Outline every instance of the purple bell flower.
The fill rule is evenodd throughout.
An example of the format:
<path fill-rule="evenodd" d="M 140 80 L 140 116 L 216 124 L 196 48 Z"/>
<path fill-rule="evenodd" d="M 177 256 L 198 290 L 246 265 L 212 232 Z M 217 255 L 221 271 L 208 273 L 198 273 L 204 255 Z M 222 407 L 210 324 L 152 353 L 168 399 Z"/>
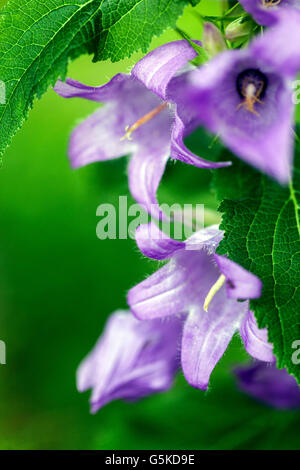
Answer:
<path fill-rule="evenodd" d="M 65 83 L 58 81 L 54 90 L 64 98 L 79 97 L 106 104 L 80 124 L 72 134 L 69 147 L 69 154 L 72 166 L 76 168 L 93 162 L 113 159 L 131 154 L 128 172 L 129 186 L 133 197 L 151 213 L 157 203 L 156 192 L 164 171 L 168 158 L 177 159 L 200 168 L 216 168 L 230 163 L 213 163 L 202 159 L 190 152 L 183 143 L 183 138 L 197 127 L 193 114 L 182 115 L 180 119 L 175 108 L 178 103 L 183 104 L 181 90 L 187 79 L 187 73 L 177 74 L 190 61 L 198 55 L 186 40 L 182 40 L 163 45 L 148 54 L 134 66 L 130 74 L 116 74 L 109 83 L 99 87 L 89 87 L 69 78 Z M 156 211 L 155 216 L 161 213 Z"/>
<path fill-rule="evenodd" d="M 294 135 L 293 136 L 294 118 L 293 91 L 292 82 L 300 68 L 300 11 L 295 10 L 292 14 L 283 9 L 280 21 L 262 36 L 255 39 L 247 49 L 243 49 L 226 51 L 218 55 L 208 63 L 190 74 L 191 89 L 187 87 L 185 100 L 190 102 L 191 112 L 196 114 L 200 124 L 206 126 L 208 130 L 220 136 L 224 143 L 238 156 L 250 164 L 284 184 L 288 182 L 291 175 Z"/>
<path fill-rule="evenodd" d="M 84 359 L 77 372 L 77 388 L 81 392 L 92 388 L 91 402 L 91 412 L 95 413 L 102 407 L 113 400 L 122 399 L 129 401 L 136 400 L 153 393 L 168 390 L 172 385 L 174 377 L 180 365 L 178 350 L 182 331 L 182 321 L 177 318 L 171 318 L 163 321 L 159 319 L 150 321 L 138 321 L 129 311 L 117 311 L 111 315 L 104 331 L 91 353 Z"/>
<path fill-rule="evenodd" d="M 239 387 L 242 391 L 272 407 L 280 409 L 285 409 L 300 408 L 300 388 L 293 376 L 289 375 L 286 369 L 277 369 L 275 364 L 266 364 L 261 362 L 257 362 L 249 366 L 240 367 L 235 370 Z"/>
<path fill-rule="evenodd" d="M 300 4 L 299 0 L 240 0 L 240 3 L 244 8 L 247 12 L 251 14 L 256 22 L 263 26 L 271 26 L 275 24 L 280 18 L 283 10 L 287 10 L 288 14 L 291 15 L 293 14 L 293 9 L 300 9 Z"/>
<path fill-rule="evenodd" d="M 169 258 L 169 262 L 148 278 L 130 290 L 128 296 L 128 303 L 133 314 L 141 320 L 151 320 L 173 316 L 182 315 L 186 317 L 183 331 L 181 347 L 181 365 L 187 381 L 194 387 L 206 390 L 212 370 L 223 355 L 235 332 L 239 330 L 245 345 L 246 349 L 253 357 L 266 361 L 273 361 L 272 345 L 268 344 L 266 330 L 259 330 L 253 315 L 249 310 L 249 301 L 240 302 L 236 299 L 247 299 L 256 298 L 261 295 L 261 281 L 255 276 L 227 258 L 215 254 L 215 251 L 224 234 L 215 226 L 200 230 L 184 242 L 172 240 L 160 231 L 154 223 L 140 226 L 136 235 L 137 244 L 142 252 L 148 257 L 160 260 Z"/>

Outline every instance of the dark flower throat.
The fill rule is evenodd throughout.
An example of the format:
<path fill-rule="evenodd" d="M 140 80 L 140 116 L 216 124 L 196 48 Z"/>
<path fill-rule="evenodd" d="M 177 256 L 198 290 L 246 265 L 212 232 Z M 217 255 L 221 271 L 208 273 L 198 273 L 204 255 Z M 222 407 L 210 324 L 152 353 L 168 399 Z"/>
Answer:
<path fill-rule="evenodd" d="M 264 98 L 268 84 L 268 80 L 265 74 L 264 74 L 258 69 L 254 69 L 249 68 L 240 73 L 237 77 L 236 84 L 236 88 L 239 95 L 242 100 L 242 102 L 238 105 L 237 109 L 243 108 L 255 115 L 259 116 L 259 113 L 255 109 L 255 105 L 259 104 L 263 104 L 262 98 Z"/>

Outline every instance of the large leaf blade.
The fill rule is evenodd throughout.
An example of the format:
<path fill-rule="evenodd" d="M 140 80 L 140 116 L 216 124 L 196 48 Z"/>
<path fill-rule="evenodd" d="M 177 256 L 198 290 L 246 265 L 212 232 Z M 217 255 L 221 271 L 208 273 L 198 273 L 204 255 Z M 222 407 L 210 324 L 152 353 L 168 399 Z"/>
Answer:
<path fill-rule="evenodd" d="M 101 1 L 87 0 L 58 0 L 44 1 L 28 0 L 22 1 L 12 0 L 3 8 L 0 20 L 0 78 L 6 85 L 6 102 L 0 106 L 0 155 L 4 152 L 12 137 L 21 126 L 31 107 L 35 96 L 40 97 L 50 85 L 53 85 L 59 76 L 64 77 L 67 69 L 68 57 L 74 58 L 84 52 L 92 51 L 92 44 L 95 37 L 93 21 L 98 13 Z"/>
<path fill-rule="evenodd" d="M 178 16 L 182 14 L 184 7 L 188 4 L 188 0 L 120 0 L 116 3 L 111 0 L 104 0 L 103 4 L 101 8 L 102 14 L 102 25 L 98 50 L 96 56 L 96 60 L 104 60 L 109 59 L 116 61 L 121 59 L 140 49 L 144 52 L 146 52 L 153 36 L 157 36 L 163 32 L 166 27 L 174 27 Z"/>
<path fill-rule="evenodd" d="M 220 207 L 223 217 L 221 227 L 225 232 L 225 236 L 218 249 L 218 253 L 228 255 L 230 259 L 240 264 L 258 276 L 263 282 L 263 293 L 261 298 L 251 302 L 251 307 L 255 314 L 261 328 L 267 327 L 269 332 L 269 339 L 274 345 L 274 352 L 277 358 L 277 363 L 280 368 L 284 367 L 300 381 L 300 368 L 293 358 L 295 342 L 300 341 L 300 180 L 300 149 L 298 145 L 295 158 L 295 164 L 293 180 L 288 187 L 282 187 L 276 182 L 248 167 L 239 161 L 235 161 L 233 168 L 218 170 L 214 176 L 214 185 L 217 191 L 219 198 L 223 200 Z"/>

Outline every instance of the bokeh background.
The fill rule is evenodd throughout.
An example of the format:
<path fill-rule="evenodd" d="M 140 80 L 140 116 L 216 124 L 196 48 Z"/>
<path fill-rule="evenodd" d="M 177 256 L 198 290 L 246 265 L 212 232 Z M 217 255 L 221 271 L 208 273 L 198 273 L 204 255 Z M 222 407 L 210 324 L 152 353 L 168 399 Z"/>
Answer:
<path fill-rule="evenodd" d="M 227 352 L 214 371 L 209 390 L 205 393 L 192 389 L 179 374 L 172 391 L 147 398 L 134 404 L 115 402 L 108 405 L 96 415 L 89 415 L 88 393 L 80 394 L 76 391 L 75 374 L 78 364 L 94 345 L 109 314 L 119 308 L 126 308 L 126 291 L 157 268 L 156 264 L 143 258 L 132 240 L 99 240 L 96 236 L 96 207 L 103 202 L 117 204 L 119 195 L 127 195 L 126 158 L 106 163 L 98 163 L 75 171 L 71 170 L 66 156 L 68 137 L 75 124 L 97 108 L 95 104 L 77 99 L 66 101 L 50 91 L 36 104 L 30 116 L 6 153 L 0 175 L 0 338 L 7 344 L 7 365 L 0 365 L 0 449 L 296 449 L 300 447 L 300 411 L 279 412 L 256 402 L 237 390 L 232 370 L 235 365 L 249 360 L 238 338 L 234 339 Z M 160 202 L 205 203 L 208 209 L 216 209 L 217 203 L 210 189 L 208 172 L 175 163 L 169 165 L 159 192 Z M 115 64 L 108 62 L 93 64 L 90 57 L 84 57 L 69 65 L 69 76 L 93 85 L 102 84 L 119 71 L 128 71 L 140 56 L 136 54 L 128 60 Z M 201 37 L 201 24 L 191 8 L 187 8 L 178 25 L 196 39 Z M 152 42 L 151 49 L 178 36 L 173 30 Z M 201 4 L 201 12 L 213 13 L 217 7 L 217 2 L 205 0 Z"/>

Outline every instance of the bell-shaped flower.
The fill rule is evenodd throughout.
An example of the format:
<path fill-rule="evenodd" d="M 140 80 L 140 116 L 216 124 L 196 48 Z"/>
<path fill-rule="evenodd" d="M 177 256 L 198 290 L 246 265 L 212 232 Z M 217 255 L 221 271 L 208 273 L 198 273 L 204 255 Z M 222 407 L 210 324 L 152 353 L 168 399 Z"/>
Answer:
<path fill-rule="evenodd" d="M 200 123 L 219 136 L 227 146 L 239 157 L 284 184 L 288 182 L 291 175 L 294 135 L 294 93 L 293 82 L 300 68 L 300 11 L 295 10 L 292 14 L 284 10 L 280 21 L 263 35 L 255 39 L 248 48 L 225 51 L 189 75 L 192 88 L 186 87 L 186 100 L 190 102 L 191 112 L 196 114 Z"/>
<path fill-rule="evenodd" d="M 267 341 L 267 334 L 265 330 L 259 330 L 253 315 L 249 310 L 249 302 L 237 300 L 257 298 L 261 295 L 261 281 L 254 275 L 225 257 L 216 255 L 215 251 L 224 234 L 215 226 L 198 231 L 184 242 L 171 239 L 154 224 L 139 226 L 136 236 L 138 247 L 148 257 L 160 260 L 169 259 L 169 262 L 148 278 L 130 290 L 128 296 L 128 303 L 135 316 L 142 320 L 151 320 L 184 314 L 186 318 L 183 330 L 181 348 L 181 363 L 184 375 L 192 386 L 205 390 L 208 385 L 211 372 L 224 353 L 235 332 L 239 330 L 246 348 L 253 357 L 266 361 L 274 361 L 272 347 Z"/>
<path fill-rule="evenodd" d="M 130 74 L 116 74 L 109 83 L 99 87 L 87 86 L 69 78 L 65 83 L 60 81 L 55 85 L 55 92 L 66 98 L 78 97 L 100 102 L 105 104 L 80 124 L 74 131 L 70 139 L 69 154 L 72 166 L 76 168 L 93 162 L 113 159 L 131 154 L 128 171 L 129 185 L 133 197 L 150 212 L 157 216 L 160 211 L 154 207 L 157 203 L 156 192 L 168 159 L 170 157 L 201 168 L 215 168 L 226 165 L 206 161 L 195 155 L 186 148 L 183 142 L 184 137 L 195 129 L 197 125 L 192 114 L 183 114 L 180 119 L 176 110 L 176 104 L 181 103 L 185 94 L 180 92 L 187 79 L 187 72 L 178 74 L 180 70 L 196 57 L 197 53 L 187 41 L 183 40 L 163 45 L 148 54 L 134 66 Z"/>
<path fill-rule="evenodd" d="M 77 389 L 82 392 L 88 389 L 93 389 L 90 401 L 92 414 L 96 412 L 102 407 L 113 400 L 120 399 L 131 401 L 141 398 L 153 393 L 167 390 L 172 386 L 173 380 L 180 364 L 178 349 L 180 343 L 182 328 L 182 321 L 177 318 L 171 318 L 165 321 L 159 319 L 150 321 L 139 321 L 128 311 L 116 311 L 109 319 L 103 333 L 91 353 L 84 359 L 77 372 Z"/>
<path fill-rule="evenodd" d="M 289 375 L 286 369 L 277 369 L 275 364 L 268 364 L 261 362 L 257 362 L 247 366 L 236 368 L 235 373 L 237 377 L 239 388 L 244 392 L 270 406 L 280 409 L 300 408 L 300 388 L 293 376 Z"/>

